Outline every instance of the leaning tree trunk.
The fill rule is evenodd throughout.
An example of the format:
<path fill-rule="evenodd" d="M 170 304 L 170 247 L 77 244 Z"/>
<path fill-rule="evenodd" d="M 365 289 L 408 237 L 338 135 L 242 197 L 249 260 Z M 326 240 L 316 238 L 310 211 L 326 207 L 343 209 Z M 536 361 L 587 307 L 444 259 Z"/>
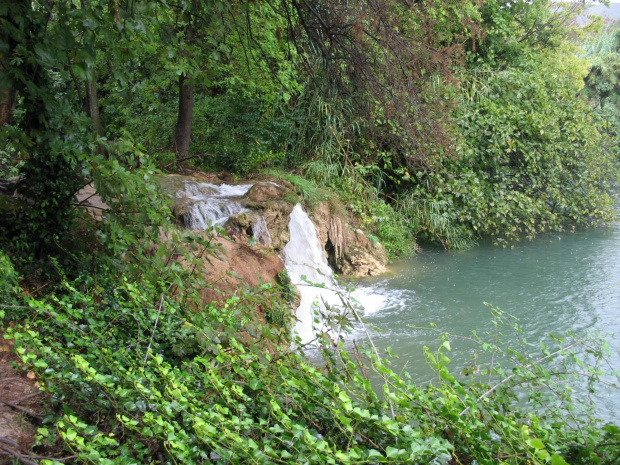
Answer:
<path fill-rule="evenodd" d="M 179 77 L 179 106 L 177 122 L 175 127 L 174 136 L 174 151 L 179 159 L 188 157 L 192 126 L 194 101 L 193 98 L 194 85 L 190 77 L 182 73 Z"/>

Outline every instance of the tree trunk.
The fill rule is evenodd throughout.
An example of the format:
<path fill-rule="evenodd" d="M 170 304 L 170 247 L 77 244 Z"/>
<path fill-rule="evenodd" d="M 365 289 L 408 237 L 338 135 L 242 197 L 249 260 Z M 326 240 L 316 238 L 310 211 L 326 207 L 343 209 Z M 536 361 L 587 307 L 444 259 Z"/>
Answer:
<path fill-rule="evenodd" d="M 17 101 L 17 91 L 10 87 L 4 89 L 0 89 L 0 128 L 6 124 L 13 124 L 14 120 L 14 113 Z M 6 71 L 2 63 L 7 58 L 3 56 L 4 57 L 0 57 L 0 71 Z"/>
<path fill-rule="evenodd" d="M 17 97 L 17 92 L 12 89 L 0 89 L 0 128 L 6 124 L 13 124 L 14 120 L 14 112 L 16 107 Z"/>
<path fill-rule="evenodd" d="M 191 78 L 182 73 L 179 77 L 179 104 L 178 117 L 174 133 L 174 151 L 178 158 L 186 158 L 189 154 L 189 149 L 193 117 L 193 109 L 194 101 L 193 97 L 194 85 Z"/>
<path fill-rule="evenodd" d="M 96 85 L 96 74 L 93 68 L 88 73 L 88 77 L 85 84 L 87 113 L 92 120 L 94 129 L 96 135 L 102 137 L 104 134 L 103 128 L 100 117 Z"/>

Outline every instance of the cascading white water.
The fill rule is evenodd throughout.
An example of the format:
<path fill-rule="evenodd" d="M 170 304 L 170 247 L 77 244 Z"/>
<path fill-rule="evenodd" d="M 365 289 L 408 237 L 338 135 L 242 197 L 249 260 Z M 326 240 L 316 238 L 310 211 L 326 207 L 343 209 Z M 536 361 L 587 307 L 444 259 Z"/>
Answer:
<path fill-rule="evenodd" d="M 272 241 L 265 218 L 263 216 L 259 216 L 258 219 L 252 228 L 252 232 L 254 237 L 261 245 L 266 246 L 271 245 Z"/>
<path fill-rule="evenodd" d="M 316 309 L 325 309 L 325 304 L 334 305 L 342 304 L 336 290 L 337 286 L 325 254 L 319 241 L 315 226 L 298 203 L 291 212 L 289 224 L 290 240 L 284 249 L 284 262 L 292 284 L 296 286 L 301 295 L 301 301 L 297 311 L 298 322 L 295 329 L 303 343 L 311 342 L 314 337 L 313 327 Z M 316 284 L 323 287 L 312 286 Z M 301 277 L 305 276 L 305 280 Z"/>
<path fill-rule="evenodd" d="M 231 185 L 223 184 L 218 186 L 213 184 L 192 182 L 186 181 L 183 189 L 177 192 L 176 196 L 194 201 L 189 207 L 185 215 L 184 219 L 186 227 L 190 229 L 200 229 L 204 230 L 211 226 L 218 225 L 222 225 L 227 222 L 230 216 L 250 211 L 235 200 L 246 194 L 253 184 L 243 185 Z"/>

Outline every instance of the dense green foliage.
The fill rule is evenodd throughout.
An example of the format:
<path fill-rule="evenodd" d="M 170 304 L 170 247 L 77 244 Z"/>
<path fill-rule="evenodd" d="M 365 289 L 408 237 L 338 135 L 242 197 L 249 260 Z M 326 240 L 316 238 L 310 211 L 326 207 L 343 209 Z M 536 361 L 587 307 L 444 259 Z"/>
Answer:
<path fill-rule="evenodd" d="M 615 219 L 614 200 L 610 194 L 613 188 L 616 155 L 607 150 L 596 128 L 596 120 L 586 103 L 572 97 L 577 92 L 570 75 L 562 77 L 559 58 L 538 54 L 521 58 L 519 67 L 502 70 L 476 71 L 476 77 L 484 77 L 485 87 L 462 104 L 459 122 L 463 136 L 462 155 L 459 159 L 445 163 L 440 172 L 418 173 L 416 177 L 417 185 L 412 194 L 412 201 L 443 202 L 443 213 L 454 223 L 459 223 L 483 236 L 496 236 L 498 241 L 517 240 L 521 237 L 533 238 L 538 233 L 551 230 L 560 231 L 567 227 L 586 226 Z"/>
<path fill-rule="evenodd" d="M 584 46 L 586 57 L 591 60 L 592 66 L 585 82 L 584 93 L 593 105 L 596 114 L 601 118 L 603 131 L 609 135 L 608 150 L 617 157 L 620 152 L 620 121 L 619 117 L 620 99 L 620 89 L 619 85 L 620 71 L 620 31 L 616 23 L 607 26 L 601 34 L 590 39 Z"/>
<path fill-rule="evenodd" d="M 594 335 L 583 340 L 552 338 L 536 353 L 508 317 L 493 309 L 495 321 L 514 329 L 521 350 L 503 349 L 497 340 L 472 339 L 506 363 L 477 368 L 465 379 L 449 371 L 449 336 L 443 334 L 438 351 L 426 350 L 438 381 L 425 388 L 393 370 L 373 351 L 348 353 L 326 333 L 317 335 L 321 364 L 311 364 L 289 335 L 288 306 L 292 297 L 284 276 L 280 288 L 264 284 L 218 302 L 203 302 L 201 273 L 218 250 L 210 236 L 177 231 L 155 179 L 160 170 L 183 170 L 189 166 L 245 174 L 268 168 L 292 171 L 286 177 L 309 203 L 326 200 L 334 189 L 367 231 L 383 242 L 392 257 L 411 254 L 415 238 L 438 242 L 449 248 L 465 248 L 484 235 L 504 244 L 544 232 L 597 225 L 614 219 L 612 197 L 618 163 L 618 32 L 612 24 L 600 36 L 586 37 L 572 21 L 578 3 L 558 9 L 545 0 L 305 1 L 34 1 L 0 2 L 0 316 L 4 335 L 13 338 L 25 367 L 36 372 L 50 401 L 36 438 L 40 449 L 77 463 L 417 463 L 422 464 L 617 463 L 620 430 L 599 424 L 586 406 L 571 401 L 569 384 L 580 384 L 569 374 L 577 363 L 589 389 L 603 376 L 598 364 L 605 358 L 604 343 Z M 110 208 L 95 218 L 75 202 L 75 192 L 91 182 Z M 346 305 L 336 322 L 357 318 L 354 305 Z M 517 387 L 532 393 L 527 410 L 517 400 Z M 585 58 L 575 46 L 584 39 Z"/>

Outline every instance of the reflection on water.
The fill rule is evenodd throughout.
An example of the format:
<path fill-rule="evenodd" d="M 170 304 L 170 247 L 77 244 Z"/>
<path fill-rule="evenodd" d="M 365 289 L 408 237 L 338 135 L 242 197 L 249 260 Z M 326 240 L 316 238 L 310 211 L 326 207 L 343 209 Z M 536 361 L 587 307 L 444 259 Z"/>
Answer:
<path fill-rule="evenodd" d="M 365 317 L 369 325 L 378 328 L 372 339 L 382 350 L 390 346 L 399 357 L 395 365 L 403 367 L 421 383 L 430 381 L 433 376 L 424 361 L 422 348 L 426 345 L 432 349 L 438 347 L 437 334 L 413 327 L 427 327 L 432 321 L 440 330 L 468 337 L 474 330 L 481 334 L 492 331 L 492 323 L 487 302 L 516 317 L 527 341 L 536 344 L 548 333 L 559 335 L 574 331 L 584 334 L 596 330 L 606 332 L 612 347 L 612 361 L 614 368 L 620 370 L 620 226 L 570 234 L 544 236 L 533 242 L 518 245 L 513 249 L 502 249 L 486 244 L 468 251 L 427 250 L 413 259 L 393 266 L 388 275 L 361 283 L 354 296 L 365 305 Z M 598 410 L 603 418 L 620 422 L 620 391 L 604 388 L 597 397 Z M 455 374 L 469 364 L 475 351 L 472 343 L 456 340 L 452 344 L 452 369 Z M 353 338 L 364 339 L 359 329 L 353 333 Z"/>

